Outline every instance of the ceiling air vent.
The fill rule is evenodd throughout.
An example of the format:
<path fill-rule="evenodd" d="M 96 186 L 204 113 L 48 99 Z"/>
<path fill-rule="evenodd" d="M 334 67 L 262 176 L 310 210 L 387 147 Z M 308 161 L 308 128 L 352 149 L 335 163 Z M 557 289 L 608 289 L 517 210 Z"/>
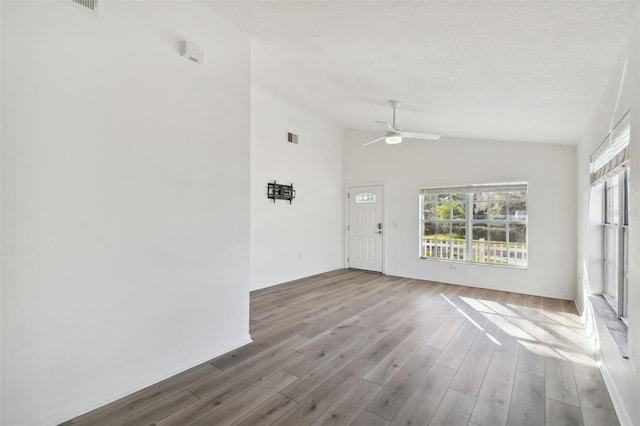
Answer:
<path fill-rule="evenodd" d="M 72 2 L 89 10 L 93 12 L 97 13 L 98 9 L 98 1 L 100 0 L 71 0 Z"/>
<path fill-rule="evenodd" d="M 288 132 L 287 140 L 289 143 L 298 144 L 298 135 L 290 132 Z"/>

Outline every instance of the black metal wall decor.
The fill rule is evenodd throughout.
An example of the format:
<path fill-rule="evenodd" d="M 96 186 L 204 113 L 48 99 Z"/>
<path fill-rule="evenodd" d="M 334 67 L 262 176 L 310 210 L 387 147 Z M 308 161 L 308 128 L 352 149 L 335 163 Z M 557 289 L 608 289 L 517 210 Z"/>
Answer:
<path fill-rule="evenodd" d="M 293 188 L 293 184 L 289 185 L 277 184 L 275 180 L 272 182 L 274 183 L 268 182 L 267 191 L 267 197 L 274 200 L 274 204 L 277 199 L 280 200 L 288 200 L 291 204 L 293 199 L 295 198 L 295 191 Z"/>

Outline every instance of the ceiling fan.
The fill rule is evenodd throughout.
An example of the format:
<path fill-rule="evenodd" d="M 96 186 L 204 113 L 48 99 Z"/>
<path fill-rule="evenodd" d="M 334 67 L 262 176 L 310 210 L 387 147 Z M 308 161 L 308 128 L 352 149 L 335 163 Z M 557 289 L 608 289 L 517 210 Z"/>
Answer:
<path fill-rule="evenodd" d="M 369 145 L 384 139 L 387 144 L 398 144 L 402 142 L 404 138 L 414 139 L 435 140 L 441 139 L 442 135 L 436 134 L 417 132 L 411 132 L 403 131 L 396 123 L 396 109 L 400 104 L 402 102 L 395 100 L 389 100 L 388 102 L 391 106 L 393 110 L 393 119 L 392 123 L 381 121 L 375 121 L 378 123 L 386 124 L 388 129 L 385 135 L 370 141 L 362 144 L 362 146 Z"/>

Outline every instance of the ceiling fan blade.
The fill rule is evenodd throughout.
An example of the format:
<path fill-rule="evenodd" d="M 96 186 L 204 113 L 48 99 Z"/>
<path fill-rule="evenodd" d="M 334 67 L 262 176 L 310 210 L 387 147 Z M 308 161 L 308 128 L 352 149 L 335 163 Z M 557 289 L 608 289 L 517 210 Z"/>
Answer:
<path fill-rule="evenodd" d="M 386 125 L 388 131 L 392 133 L 400 133 L 401 131 L 398 127 L 394 127 L 391 123 L 384 121 L 374 121 L 377 123 Z"/>
<path fill-rule="evenodd" d="M 386 138 L 386 136 L 383 136 L 378 138 L 362 144 L 361 146 L 366 146 L 382 140 Z"/>
<path fill-rule="evenodd" d="M 415 139 L 434 140 L 439 140 L 442 136 L 443 135 L 437 134 L 426 133 L 414 132 L 410 132 L 402 131 L 401 133 L 404 139 L 405 138 Z"/>
<path fill-rule="evenodd" d="M 386 126 L 388 131 L 390 132 L 397 133 L 400 131 L 394 127 L 393 126 L 391 123 L 384 121 L 376 120 L 375 123 L 384 125 Z"/>

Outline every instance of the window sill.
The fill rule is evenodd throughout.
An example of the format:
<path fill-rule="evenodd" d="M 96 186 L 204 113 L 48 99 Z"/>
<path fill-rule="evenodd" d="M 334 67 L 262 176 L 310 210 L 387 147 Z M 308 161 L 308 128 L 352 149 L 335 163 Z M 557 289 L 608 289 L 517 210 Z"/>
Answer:
<path fill-rule="evenodd" d="M 438 258 L 426 257 L 419 257 L 419 260 L 433 261 L 435 262 L 446 263 L 459 264 L 461 265 L 484 266 L 503 268 L 512 269 L 528 270 L 528 265 L 503 264 L 499 263 L 481 262 L 477 262 L 465 261 L 449 259 Z"/>
<path fill-rule="evenodd" d="M 628 360 L 628 349 L 627 336 L 628 332 L 627 327 L 622 320 L 618 318 L 615 312 L 606 300 L 603 295 L 590 295 L 589 299 L 594 310 L 598 316 L 602 319 L 610 334 L 615 342 L 622 357 Z"/>

